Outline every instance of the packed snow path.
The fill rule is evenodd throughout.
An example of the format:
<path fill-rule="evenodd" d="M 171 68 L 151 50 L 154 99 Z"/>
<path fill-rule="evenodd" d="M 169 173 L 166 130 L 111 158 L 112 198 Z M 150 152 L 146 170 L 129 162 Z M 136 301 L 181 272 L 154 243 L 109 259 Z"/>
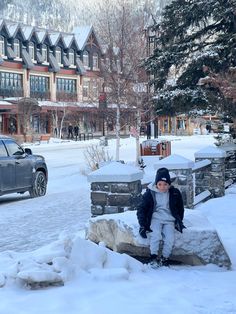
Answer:
<path fill-rule="evenodd" d="M 35 154 L 41 154 L 46 158 L 49 175 L 49 179 L 48 190 L 46 196 L 40 198 L 30 199 L 28 192 L 23 195 L 15 194 L 0 197 L 0 213 L 1 217 L 0 224 L 0 251 L 10 250 L 21 251 L 32 250 L 57 239 L 59 234 L 63 231 L 72 234 L 83 229 L 86 222 L 90 216 L 90 188 L 88 183 L 86 177 L 81 175 L 81 170 L 84 166 L 83 150 L 84 146 L 65 143 L 68 144 L 59 146 L 54 144 L 53 147 L 48 145 L 32 146 L 31 148 Z"/>

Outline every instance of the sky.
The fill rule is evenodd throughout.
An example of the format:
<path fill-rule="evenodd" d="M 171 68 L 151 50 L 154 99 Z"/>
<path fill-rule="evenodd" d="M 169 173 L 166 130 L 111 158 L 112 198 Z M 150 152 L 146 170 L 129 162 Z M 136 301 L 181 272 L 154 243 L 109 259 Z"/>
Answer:
<path fill-rule="evenodd" d="M 224 197 L 210 200 L 197 206 L 194 210 L 205 217 L 217 232 L 231 260 L 232 266 L 230 270 L 211 264 L 204 266 L 176 266 L 154 270 L 124 254 L 119 254 L 84 239 L 84 229 L 90 217 L 90 188 L 86 175 L 88 171 L 84 154 L 87 145 L 98 144 L 98 140 L 83 142 L 60 142 L 52 140 L 50 144 L 28 145 L 34 152 L 45 156 L 49 170 L 49 180 L 47 196 L 31 200 L 27 195 L 9 195 L 0 198 L 0 209 L 1 213 L 0 234 L 0 314 L 110 314 L 114 312 L 118 314 L 167 313 L 214 314 L 236 313 L 236 252 L 235 248 L 236 238 L 236 213 L 235 208 L 236 186 L 231 186 Z M 193 161 L 195 152 L 215 142 L 213 135 L 196 135 L 188 137 L 164 137 L 172 142 L 172 154 L 178 154 Z M 121 139 L 120 156 L 128 165 L 135 165 L 135 138 Z M 30 286 L 30 282 L 42 280 L 58 282 L 57 286 L 44 287 L 39 285 Z M 144 178 L 151 178 L 155 173 L 150 163 L 145 169 Z M 115 140 L 109 140 L 108 151 L 111 156 L 115 156 Z"/>

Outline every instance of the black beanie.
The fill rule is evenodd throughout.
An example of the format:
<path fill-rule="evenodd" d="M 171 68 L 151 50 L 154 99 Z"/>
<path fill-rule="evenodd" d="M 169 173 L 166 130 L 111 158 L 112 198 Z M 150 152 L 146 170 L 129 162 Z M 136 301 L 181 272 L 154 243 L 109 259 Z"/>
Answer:
<path fill-rule="evenodd" d="M 160 168 L 159 170 L 158 168 L 155 179 L 155 183 L 156 185 L 159 181 L 163 181 L 169 184 L 170 186 L 171 182 L 170 175 L 168 169 L 166 168 Z"/>

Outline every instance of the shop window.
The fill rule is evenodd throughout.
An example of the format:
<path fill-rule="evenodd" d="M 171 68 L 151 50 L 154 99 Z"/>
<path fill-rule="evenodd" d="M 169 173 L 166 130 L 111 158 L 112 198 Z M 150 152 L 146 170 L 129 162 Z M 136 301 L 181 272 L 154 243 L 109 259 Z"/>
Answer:
<path fill-rule="evenodd" d="M 89 81 L 87 80 L 83 80 L 83 97 L 87 97 L 85 98 L 89 97 Z"/>

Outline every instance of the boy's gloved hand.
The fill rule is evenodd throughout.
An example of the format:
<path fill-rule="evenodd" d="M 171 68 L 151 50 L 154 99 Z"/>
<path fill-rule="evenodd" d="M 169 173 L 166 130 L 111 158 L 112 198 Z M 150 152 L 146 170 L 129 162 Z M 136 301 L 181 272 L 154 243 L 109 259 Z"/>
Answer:
<path fill-rule="evenodd" d="M 139 233 L 142 238 L 147 238 L 146 231 L 147 230 L 143 227 L 140 227 L 139 229 Z"/>
<path fill-rule="evenodd" d="M 175 223 L 175 229 L 180 232 L 182 233 L 184 228 L 186 228 L 183 223 L 182 221 L 178 220 L 176 220 Z"/>

